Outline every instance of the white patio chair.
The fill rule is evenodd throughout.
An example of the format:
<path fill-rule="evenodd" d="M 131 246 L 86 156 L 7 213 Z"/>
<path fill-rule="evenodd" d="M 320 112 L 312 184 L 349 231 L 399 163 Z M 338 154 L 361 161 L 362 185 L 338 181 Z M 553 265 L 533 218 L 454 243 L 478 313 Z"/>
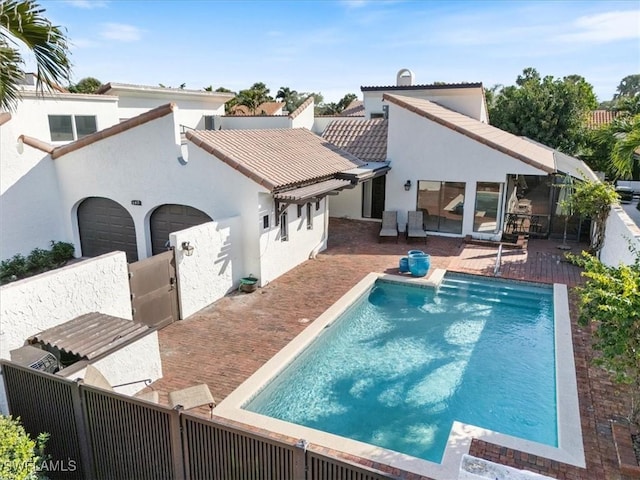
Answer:
<path fill-rule="evenodd" d="M 424 230 L 423 213 L 422 211 L 408 211 L 407 235 L 407 239 L 416 238 L 424 238 L 426 243 L 427 236 L 427 232 Z"/>
<path fill-rule="evenodd" d="M 397 211 L 383 211 L 382 218 L 382 224 L 381 229 L 379 235 L 379 242 L 383 238 L 391 238 L 395 237 L 397 244 L 398 238 L 398 234 Z"/>

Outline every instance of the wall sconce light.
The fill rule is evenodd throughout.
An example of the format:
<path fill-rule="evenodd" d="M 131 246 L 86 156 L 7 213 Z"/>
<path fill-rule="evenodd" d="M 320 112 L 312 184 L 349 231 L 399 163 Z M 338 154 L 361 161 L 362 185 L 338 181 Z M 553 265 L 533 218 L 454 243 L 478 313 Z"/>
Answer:
<path fill-rule="evenodd" d="M 405 191 L 409 191 L 411 188 L 411 184 L 412 186 L 411 180 L 407 180 L 404 185 L 404 187 Z"/>
<path fill-rule="evenodd" d="M 194 251 L 195 246 L 190 245 L 190 241 L 183 241 L 181 245 L 183 251 L 186 256 L 192 256 Z"/>

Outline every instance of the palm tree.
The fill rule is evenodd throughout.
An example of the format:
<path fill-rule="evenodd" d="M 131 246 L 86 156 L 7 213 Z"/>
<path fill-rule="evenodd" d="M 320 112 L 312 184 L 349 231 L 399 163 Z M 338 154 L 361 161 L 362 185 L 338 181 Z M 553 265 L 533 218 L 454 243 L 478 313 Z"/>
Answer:
<path fill-rule="evenodd" d="M 632 178 L 634 172 L 640 165 L 640 114 L 626 119 L 620 122 L 624 127 L 614 134 L 616 138 L 611 154 L 611 160 L 614 167 L 622 178 Z"/>
<path fill-rule="evenodd" d="M 25 75 L 24 67 L 25 63 L 19 48 L 25 48 L 34 54 L 36 65 L 36 91 L 42 94 L 46 91 L 50 91 L 58 85 L 65 85 L 69 82 L 71 65 L 69 58 L 70 54 L 66 36 L 61 27 L 52 25 L 50 21 L 43 16 L 45 10 L 32 0 L 0 0 L 0 108 L 4 110 L 14 110 L 20 97 L 18 83 Z"/>

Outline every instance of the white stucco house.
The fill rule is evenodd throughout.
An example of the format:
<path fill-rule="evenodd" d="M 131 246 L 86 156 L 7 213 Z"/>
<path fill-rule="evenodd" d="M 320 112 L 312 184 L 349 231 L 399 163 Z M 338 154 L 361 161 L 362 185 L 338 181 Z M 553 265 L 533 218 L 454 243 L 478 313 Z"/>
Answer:
<path fill-rule="evenodd" d="M 419 210 L 423 212 L 425 230 L 431 235 L 466 236 L 489 240 L 500 240 L 507 234 L 525 233 L 545 237 L 557 230 L 559 221 L 556 206 L 561 189 L 551 187 L 567 174 L 579 179 L 598 179 L 584 162 L 522 137 L 489 126 L 482 84 L 465 84 L 413 85 L 412 73 L 402 69 L 397 75 L 397 86 L 375 87 L 362 87 L 364 98 L 364 115 L 359 119 L 340 119 L 329 123 L 322 133 L 324 138 L 362 159 L 389 162 L 390 170 L 387 175 L 361 184 L 331 200 L 331 216 L 361 219 L 380 219 L 383 210 L 397 210 L 400 230 L 404 230 L 408 211 Z"/>

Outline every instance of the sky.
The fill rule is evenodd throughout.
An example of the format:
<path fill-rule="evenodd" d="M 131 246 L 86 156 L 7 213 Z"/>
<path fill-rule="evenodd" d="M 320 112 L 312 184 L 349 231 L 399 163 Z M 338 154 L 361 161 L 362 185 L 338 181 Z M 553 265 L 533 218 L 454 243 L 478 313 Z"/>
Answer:
<path fill-rule="evenodd" d="M 320 92 L 326 101 L 336 101 L 349 92 L 362 97 L 360 86 L 395 85 L 396 73 L 404 67 L 414 72 L 416 84 L 439 82 L 482 82 L 487 88 L 496 84 L 512 85 L 524 68 L 535 67 L 542 76 L 582 75 L 593 87 L 599 101 L 610 100 L 623 76 L 640 73 L 640 0 L 600 1 L 451 0 L 447 1 L 357 0 L 242 1 L 204 0 L 163 1 L 105 0 L 39 0 L 47 18 L 66 29 L 72 46 L 73 82 L 92 75 L 101 81 L 177 87 L 184 83 L 189 90 L 223 86 L 237 92 L 257 82 L 265 82 L 274 97 L 281 86 L 304 92 Z"/>

